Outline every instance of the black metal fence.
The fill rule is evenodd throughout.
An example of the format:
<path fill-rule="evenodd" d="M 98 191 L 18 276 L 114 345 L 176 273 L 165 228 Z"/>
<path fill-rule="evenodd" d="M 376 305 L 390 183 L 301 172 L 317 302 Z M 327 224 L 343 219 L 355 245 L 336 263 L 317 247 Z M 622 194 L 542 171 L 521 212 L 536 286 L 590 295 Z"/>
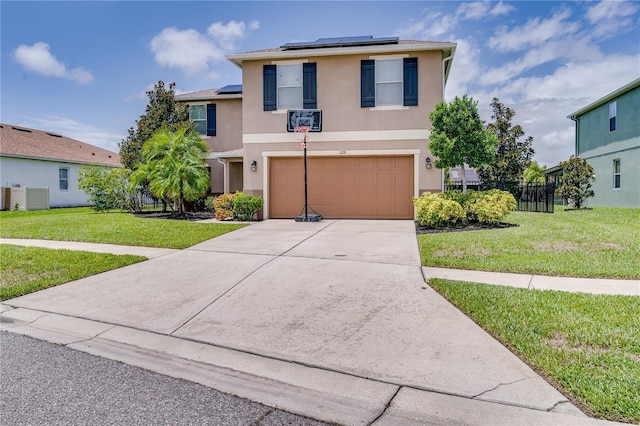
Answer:
<path fill-rule="evenodd" d="M 517 202 L 517 210 L 520 211 L 554 213 L 554 200 L 555 182 L 541 183 L 525 183 L 514 181 L 501 181 L 491 182 L 467 181 L 467 189 L 479 191 L 494 189 L 498 189 L 509 192 L 513 195 Z M 462 191 L 462 184 L 457 182 L 444 185 L 444 191 Z"/>

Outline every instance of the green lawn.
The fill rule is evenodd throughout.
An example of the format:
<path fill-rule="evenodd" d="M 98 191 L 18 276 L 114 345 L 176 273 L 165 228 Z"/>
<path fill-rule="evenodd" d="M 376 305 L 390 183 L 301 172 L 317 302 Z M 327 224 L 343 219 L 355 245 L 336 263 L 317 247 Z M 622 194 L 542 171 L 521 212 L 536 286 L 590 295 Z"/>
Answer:
<path fill-rule="evenodd" d="M 5 300 L 85 277 L 136 263 L 147 259 L 141 256 L 107 254 L 65 250 L 56 250 L 32 247 L 25 247 L 2 244 L 0 248 L 0 271 L 0 301 Z"/>
<path fill-rule="evenodd" d="M 553 214 L 514 212 L 506 218 L 506 222 L 518 224 L 520 227 L 451 233 L 425 234 L 418 236 L 423 265 L 429 266 L 491 271 L 529 273 L 548 275 L 584 277 L 606 277 L 626 279 L 640 279 L 640 209 L 598 208 L 580 211 L 568 211 L 560 208 Z"/>
<path fill-rule="evenodd" d="M 44 211 L 14 211 L 0 212 L 0 236 L 6 238 L 21 238 L 90 242 L 155 247 L 161 247 L 182 249 L 245 226 L 240 224 L 201 223 L 162 219 L 139 218 L 127 213 L 118 212 L 98 213 L 88 208 L 71 208 L 69 209 L 55 209 Z"/>
<path fill-rule="evenodd" d="M 540 291 L 435 279 L 431 279 L 429 284 L 482 327 L 493 335 L 589 413 L 601 418 L 640 424 L 640 297 L 578 294 L 553 291 Z"/>

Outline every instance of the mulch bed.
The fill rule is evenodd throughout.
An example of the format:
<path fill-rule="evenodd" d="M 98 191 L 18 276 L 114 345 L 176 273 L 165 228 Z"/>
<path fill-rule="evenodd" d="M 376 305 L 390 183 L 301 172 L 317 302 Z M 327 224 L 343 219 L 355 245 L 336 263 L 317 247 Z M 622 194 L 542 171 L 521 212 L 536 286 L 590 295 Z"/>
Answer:
<path fill-rule="evenodd" d="M 425 226 L 421 226 L 418 221 L 415 221 L 416 229 L 416 234 L 424 234 L 439 233 L 452 232 L 475 231 L 479 230 L 500 229 L 519 226 L 520 225 L 510 223 L 500 222 L 496 224 L 486 224 L 472 223 L 465 226 L 454 227 L 438 228 L 436 229 Z"/>
<path fill-rule="evenodd" d="M 182 217 L 179 212 L 140 212 L 135 214 L 136 217 L 147 218 L 164 219 L 181 220 L 192 221 L 196 221 L 208 219 L 214 219 L 215 217 L 213 212 L 184 212 Z"/>

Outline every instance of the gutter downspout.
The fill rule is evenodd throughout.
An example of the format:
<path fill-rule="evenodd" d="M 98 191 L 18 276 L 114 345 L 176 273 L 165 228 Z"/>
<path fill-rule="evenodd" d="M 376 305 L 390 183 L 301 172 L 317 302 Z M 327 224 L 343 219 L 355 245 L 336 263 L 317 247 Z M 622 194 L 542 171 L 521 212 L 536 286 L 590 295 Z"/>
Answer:
<path fill-rule="evenodd" d="M 225 193 L 229 193 L 228 188 L 227 169 L 227 165 L 226 161 L 221 160 L 221 158 L 217 158 L 218 162 L 223 165 L 223 192 Z"/>
<path fill-rule="evenodd" d="M 579 118 L 576 117 L 578 116 L 569 116 L 570 119 L 575 122 L 575 139 L 574 146 L 575 156 L 579 156 Z"/>
<path fill-rule="evenodd" d="M 442 58 L 442 85 L 441 100 L 444 101 L 445 97 L 445 87 L 447 74 L 446 73 L 446 62 L 450 62 L 454 56 L 454 52 L 452 50 L 448 57 Z M 444 169 L 441 169 L 441 189 L 440 187 L 441 192 L 444 192 L 444 182 L 445 178 L 444 173 Z"/>
<path fill-rule="evenodd" d="M 451 61 L 453 57 L 453 52 L 450 52 L 452 53 L 448 56 L 442 59 L 442 93 L 441 100 L 444 100 L 445 96 L 445 87 L 447 74 L 446 73 L 446 62 Z"/>

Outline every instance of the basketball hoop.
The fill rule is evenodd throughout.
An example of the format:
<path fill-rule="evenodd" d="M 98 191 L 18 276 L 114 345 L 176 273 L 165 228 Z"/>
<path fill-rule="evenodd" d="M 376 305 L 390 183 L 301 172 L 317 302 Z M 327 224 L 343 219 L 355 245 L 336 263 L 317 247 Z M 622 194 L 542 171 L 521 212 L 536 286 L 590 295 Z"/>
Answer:
<path fill-rule="evenodd" d="M 298 139 L 299 137 L 300 143 L 298 144 L 298 148 L 306 148 L 306 144 L 308 140 L 308 133 L 310 129 L 310 127 L 306 126 L 295 126 L 294 128 L 294 132 L 298 134 Z"/>

